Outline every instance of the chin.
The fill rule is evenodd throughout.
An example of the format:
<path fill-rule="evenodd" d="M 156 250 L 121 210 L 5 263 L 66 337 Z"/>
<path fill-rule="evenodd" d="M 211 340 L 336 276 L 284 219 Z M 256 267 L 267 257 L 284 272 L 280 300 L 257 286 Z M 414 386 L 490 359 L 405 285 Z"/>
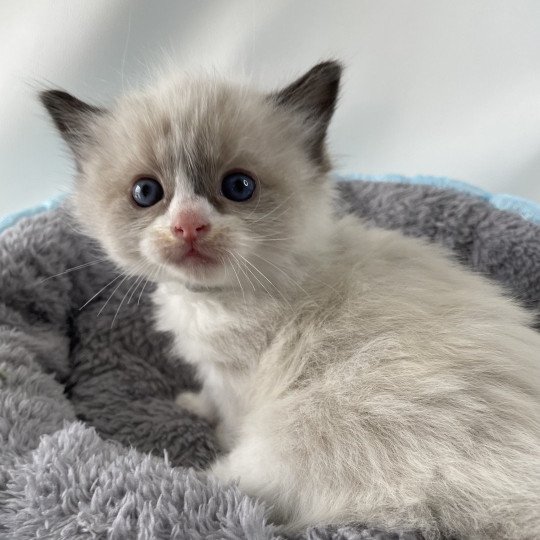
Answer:
<path fill-rule="evenodd" d="M 170 281 L 182 283 L 187 286 L 204 287 L 220 287 L 229 285 L 227 273 L 222 262 L 195 259 L 193 260 L 186 260 L 181 263 L 164 261 L 164 268 Z"/>

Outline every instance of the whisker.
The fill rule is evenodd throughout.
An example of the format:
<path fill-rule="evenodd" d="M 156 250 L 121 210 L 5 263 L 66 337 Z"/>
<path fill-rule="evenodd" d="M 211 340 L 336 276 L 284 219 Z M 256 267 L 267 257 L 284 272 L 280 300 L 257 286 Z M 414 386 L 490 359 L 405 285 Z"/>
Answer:
<path fill-rule="evenodd" d="M 303 268 L 303 273 L 311 280 L 320 284 L 330 289 L 334 292 L 338 294 L 339 296 L 343 296 L 343 293 L 331 285 L 313 276 L 313 274 Z M 290 248 L 283 246 L 272 246 L 272 250 L 280 251 L 286 253 L 290 253 Z M 269 262 L 271 261 L 266 261 Z"/>
<path fill-rule="evenodd" d="M 269 214 L 268 214 L 262 218 L 251 222 L 251 224 L 253 224 L 257 223 L 263 219 L 267 222 L 273 221 L 277 222 L 279 218 L 289 211 L 290 210 L 289 206 L 282 211 L 278 214 L 270 217 Z M 279 207 L 277 207 L 273 210 L 275 210 Z"/>
<path fill-rule="evenodd" d="M 121 273 L 120 273 L 103 287 L 88 300 L 79 308 L 79 312 L 83 309 L 102 292 L 113 283 L 123 275 L 125 274 Z"/>
<path fill-rule="evenodd" d="M 263 277 L 280 295 L 288 304 L 289 302 L 282 294 L 278 287 L 259 269 L 245 257 L 239 253 L 237 255 L 240 257 Z M 268 290 L 253 273 L 247 266 L 246 268 L 250 271 L 265 290 L 269 295 L 273 297 L 273 296 Z"/>
<path fill-rule="evenodd" d="M 138 297 L 137 304 L 138 306 L 140 303 L 140 301 L 145 288 L 148 283 L 150 279 L 151 278 L 147 278 L 144 283 L 143 287 L 142 287 Z"/>
<path fill-rule="evenodd" d="M 343 297 L 343 292 L 337 289 L 331 285 L 313 276 L 313 274 L 303 268 L 303 272 L 311 281 L 316 282 L 331 290 L 337 294 L 341 297 Z M 272 245 L 271 249 L 274 251 L 279 251 L 290 255 L 291 251 L 290 247 L 276 245 Z M 248 248 L 254 247 L 251 244 L 236 240 L 236 243 L 240 246 Z M 272 263 L 266 259 L 254 253 L 252 254 L 257 256 L 268 263 L 272 265 Z M 287 275 L 288 279 L 292 281 L 295 285 L 300 286 L 293 280 Z M 279 271 L 284 272 L 280 267 L 276 267 Z M 308 296 L 312 296 L 308 294 Z"/>
<path fill-rule="evenodd" d="M 111 299 L 112 297 L 124 282 L 127 279 L 133 277 L 128 274 L 125 274 L 125 276 L 116 287 L 106 301 L 98 312 L 97 316 L 99 317 Z"/>
<path fill-rule="evenodd" d="M 137 276 L 138 273 L 144 271 L 144 268 L 149 266 L 149 262 L 143 261 L 137 265 L 131 272 L 132 276 L 136 278 L 134 283 L 130 285 L 123 297 L 117 308 L 110 327 L 112 329 L 122 306 L 131 290 L 133 289 L 131 296 L 133 296 L 133 292 L 136 290 L 137 284 L 141 281 L 143 276 Z"/>
<path fill-rule="evenodd" d="M 72 267 L 61 272 L 57 274 L 49 276 L 45 278 L 38 282 L 39 285 L 53 278 L 61 276 L 75 271 L 81 269 L 107 261 L 107 257 L 99 260 L 92 261 Z"/>
<path fill-rule="evenodd" d="M 154 269 L 154 270 L 151 275 L 147 278 L 139 294 L 139 295 L 137 303 L 139 306 L 140 300 L 141 302 L 142 295 L 148 283 L 154 281 L 157 276 L 161 270 L 165 267 L 165 264 L 161 263 Z"/>
<path fill-rule="evenodd" d="M 257 290 L 247 274 L 246 273 L 241 262 L 232 251 L 230 253 L 235 259 L 238 263 L 238 266 L 250 284 L 253 289 L 254 292 Z"/>
<path fill-rule="evenodd" d="M 237 273 L 235 269 L 234 268 L 234 261 L 231 261 L 229 257 L 228 259 L 231 264 L 231 268 L 233 271 L 235 275 L 241 289 L 243 298 L 247 308 L 247 305 L 244 290 L 242 286 L 241 282 Z M 229 250 L 226 250 L 231 256 L 232 254 Z"/>
<path fill-rule="evenodd" d="M 142 282 L 143 281 L 145 276 L 143 275 L 141 275 L 139 279 L 136 281 L 136 285 L 131 294 L 129 298 L 127 303 L 130 304 L 130 303 L 133 298 L 134 294 L 136 291 L 138 287 Z"/>
<path fill-rule="evenodd" d="M 228 282 L 228 276 L 227 265 L 224 257 L 222 256 L 218 256 L 218 259 L 223 267 L 225 272 L 225 281 Z"/>
<path fill-rule="evenodd" d="M 255 253 L 251 254 L 259 258 L 272 266 L 283 274 L 289 281 L 295 285 L 301 290 L 309 297 L 311 297 L 311 295 L 298 283 L 287 274 L 284 270 L 265 258 Z"/>
<path fill-rule="evenodd" d="M 140 278 L 138 276 L 137 278 L 133 284 L 131 284 L 126 292 L 123 297 L 117 308 L 110 327 L 112 329 L 114 325 L 116 319 L 125 300 L 131 289 L 135 290 Z"/>
<path fill-rule="evenodd" d="M 157 274 L 161 267 L 161 265 L 154 270 L 154 271 L 145 281 L 138 296 L 137 305 L 139 305 L 144 291 L 149 281 L 151 281 Z"/>
<path fill-rule="evenodd" d="M 245 266 L 245 269 L 250 272 L 250 273 L 253 277 L 260 285 L 267 294 L 271 297 L 273 297 L 273 296 L 263 283 L 261 282 L 249 267 Z"/>
<path fill-rule="evenodd" d="M 295 238 L 294 236 L 290 236 L 288 237 L 257 237 L 257 239 L 261 242 L 269 242 L 280 241 L 291 240 Z"/>
<path fill-rule="evenodd" d="M 281 203 L 276 206 L 271 210 L 267 213 L 260 217 L 256 220 L 251 222 L 252 223 L 256 223 L 263 220 L 267 218 L 273 213 L 285 204 L 293 195 L 294 194 L 290 194 L 289 196 L 284 199 Z M 287 208 L 285 211 L 289 210 Z"/>

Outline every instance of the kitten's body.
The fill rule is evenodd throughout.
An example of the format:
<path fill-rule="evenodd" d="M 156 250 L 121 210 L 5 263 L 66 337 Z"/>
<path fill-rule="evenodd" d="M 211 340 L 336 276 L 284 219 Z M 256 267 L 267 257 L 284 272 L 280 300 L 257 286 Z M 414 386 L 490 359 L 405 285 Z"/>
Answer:
<path fill-rule="evenodd" d="M 540 538 L 540 385 L 539 376 L 540 336 L 530 328 L 532 316 L 503 295 L 496 286 L 460 267 L 435 246 L 391 232 L 364 228 L 355 218 L 335 216 L 324 137 L 335 103 L 341 69 L 333 62 L 319 65 L 284 90 L 268 95 L 215 82 L 183 81 L 122 100 L 111 112 L 97 109 L 59 92 L 44 93 L 43 100 L 78 159 L 79 179 L 73 202 L 75 214 L 88 234 L 98 239 L 116 262 L 134 275 L 143 274 L 159 284 L 155 297 L 159 327 L 174 333 L 177 352 L 197 367 L 204 388 L 200 395 L 180 395 L 179 404 L 218 422 L 218 432 L 226 453 L 211 469 L 223 480 L 239 478 L 241 487 L 273 504 L 276 518 L 287 521 L 292 529 L 319 523 L 359 521 L 377 526 L 419 528 L 429 534 L 448 533 L 467 537 Z M 225 178 L 238 168 L 250 172 L 257 191 L 242 202 L 233 202 L 224 187 Z M 163 196 L 142 208 L 133 204 L 135 182 L 142 175 L 160 183 Z M 186 240 L 185 215 L 189 216 L 196 239 Z M 187 245 L 203 254 L 190 259 Z"/>
<path fill-rule="evenodd" d="M 540 476 L 538 385 L 537 353 L 540 342 L 536 333 L 526 327 L 533 318 L 502 295 L 493 285 L 453 264 L 438 249 L 392 232 L 360 229 L 360 224 L 349 217 L 337 225 L 328 252 L 312 259 L 311 277 L 302 282 L 302 290 L 292 285 L 286 300 L 250 296 L 246 303 L 238 294 L 189 292 L 161 286 L 156 295 L 160 328 L 176 332 L 178 352 L 198 367 L 204 386 L 201 399 L 212 403 L 192 405 L 196 412 L 218 413 L 224 446 L 232 451 L 216 463 L 212 470 L 224 479 L 238 478 L 244 490 L 274 503 L 277 515 L 298 527 L 318 523 L 360 520 L 371 524 L 434 530 L 499 538 L 534 538 L 539 530 Z M 181 394 L 179 403 L 191 405 Z"/>

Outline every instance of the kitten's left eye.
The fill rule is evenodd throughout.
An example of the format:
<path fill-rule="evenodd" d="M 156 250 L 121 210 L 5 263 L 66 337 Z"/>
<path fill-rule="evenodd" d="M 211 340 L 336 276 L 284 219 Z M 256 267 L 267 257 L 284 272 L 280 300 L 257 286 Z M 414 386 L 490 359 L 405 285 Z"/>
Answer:
<path fill-rule="evenodd" d="M 132 190 L 132 198 L 137 205 L 143 207 L 149 207 L 154 205 L 162 199 L 164 194 L 161 184 L 153 178 L 145 177 L 146 178 L 141 178 L 134 183 Z"/>
<path fill-rule="evenodd" d="M 245 173 L 239 172 L 234 172 L 226 175 L 222 181 L 221 191 L 224 196 L 229 199 L 236 202 L 242 202 L 251 198 L 255 190 L 256 185 L 255 180 Z"/>

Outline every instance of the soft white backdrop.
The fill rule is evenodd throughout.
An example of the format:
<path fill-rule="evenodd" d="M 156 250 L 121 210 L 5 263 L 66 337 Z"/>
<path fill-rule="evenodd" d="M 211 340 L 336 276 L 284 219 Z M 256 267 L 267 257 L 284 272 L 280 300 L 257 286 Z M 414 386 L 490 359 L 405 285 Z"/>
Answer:
<path fill-rule="evenodd" d="M 496 192 L 514 193 L 540 202 L 540 0 L 357 0 L 345 1 L 293 0 L 145 0 L 0 0 L 0 194 L 0 215 L 34 204 L 69 187 L 73 169 L 61 142 L 35 99 L 36 88 L 58 86 L 102 105 L 132 85 L 148 80 L 149 73 L 167 57 L 179 70 L 195 66 L 214 67 L 221 72 L 248 75 L 261 85 L 273 87 L 287 82 L 320 59 L 339 57 L 347 65 L 341 101 L 329 139 L 340 170 L 372 173 L 437 174 L 464 180 Z"/>

